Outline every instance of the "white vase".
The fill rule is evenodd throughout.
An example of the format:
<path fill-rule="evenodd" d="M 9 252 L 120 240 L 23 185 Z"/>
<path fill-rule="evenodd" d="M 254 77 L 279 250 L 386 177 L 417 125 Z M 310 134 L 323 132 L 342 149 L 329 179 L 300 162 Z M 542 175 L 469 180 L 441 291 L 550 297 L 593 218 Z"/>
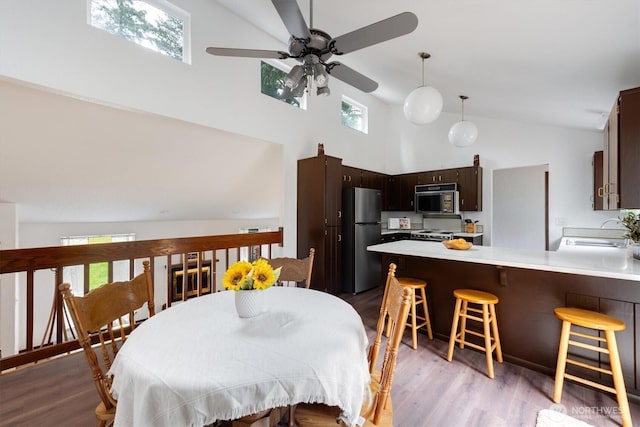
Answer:
<path fill-rule="evenodd" d="M 264 296 L 265 290 L 240 290 L 235 292 L 235 306 L 239 317 L 246 318 L 254 317 L 262 313 L 264 310 L 265 301 Z"/>

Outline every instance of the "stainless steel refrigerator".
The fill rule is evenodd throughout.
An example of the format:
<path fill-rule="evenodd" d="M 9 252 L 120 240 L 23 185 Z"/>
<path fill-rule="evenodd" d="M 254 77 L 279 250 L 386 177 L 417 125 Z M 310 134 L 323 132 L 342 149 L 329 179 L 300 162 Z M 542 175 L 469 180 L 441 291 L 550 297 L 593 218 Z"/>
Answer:
<path fill-rule="evenodd" d="M 342 291 L 354 294 L 379 286 L 381 282 L 381 254 L 367 251 L 367 246 L 380 243 L 381 239 L 381 213 L 382 205 L 381 190 L 364 188 L 351 188 L 343 191 L 343 221 L 342 230 L 343 234 L 342 251 Z"/>

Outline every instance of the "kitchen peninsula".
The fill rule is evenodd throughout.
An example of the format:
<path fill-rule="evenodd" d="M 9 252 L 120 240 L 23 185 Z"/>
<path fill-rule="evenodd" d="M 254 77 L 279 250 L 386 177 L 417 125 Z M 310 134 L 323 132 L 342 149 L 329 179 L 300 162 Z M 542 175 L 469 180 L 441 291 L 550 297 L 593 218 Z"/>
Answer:
<path fill-rule="evenodd" d="M 502 348 L 505 358 L 511 362 L 550 374 L 555 370 L 561 323 L 554 314 L 553 308 L 563 306 L 573 306 L 605 313 L 623 320 L 627 326 L 625 330 L 617 333 L 618 343 L 627 392 L 640 397 L 640 339 L 636 338 L 640 333 L 640 325 L 636 326 L 636 319 L 640 320 L 640 261 L 628 257 L 626 249 L 608 248 L 596 251 L 572 252 L 552 252 L 476 246 L 466 251 L 448 250 L 439 242 L 403 240 L 368 247 L 369 251 L 383 253 L 382 261 L 385 266 L 392 262 L 398 266 L 398 275 L 416 277 L 427 281 L 427 295 L 434 334 L 445 340 L 449 338 L 454 306 L 453 290 L 459 288 L 471 288 L 490 292 L 499 297 L 500 301 L 496 308 Z"/>

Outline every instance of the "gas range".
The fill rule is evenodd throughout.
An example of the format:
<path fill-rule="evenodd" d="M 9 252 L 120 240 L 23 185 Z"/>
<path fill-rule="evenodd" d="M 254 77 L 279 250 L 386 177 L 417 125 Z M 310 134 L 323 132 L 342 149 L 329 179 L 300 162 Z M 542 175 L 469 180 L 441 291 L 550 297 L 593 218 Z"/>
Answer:
<path fill-rule="evenodd" d="M 420 230 L 418 231 L 412 231 L 410 235 L 411 240 L 436 241 L 436 242 L 440 241 L 452 240 L 454 232 L 450 231 L 440 230 Z"/>

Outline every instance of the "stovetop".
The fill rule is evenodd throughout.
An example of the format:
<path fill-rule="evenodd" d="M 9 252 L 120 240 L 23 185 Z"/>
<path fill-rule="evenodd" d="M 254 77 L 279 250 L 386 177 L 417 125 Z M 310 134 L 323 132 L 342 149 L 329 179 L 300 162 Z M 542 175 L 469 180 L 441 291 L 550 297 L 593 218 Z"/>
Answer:
<path fill-rule="evenodd" d="M 414 240 L 437 241 L 442 241 L 454 239 L 453 238 L 454 231 L 440 230 L 420 230 L 411 232 L 410 238 Z"/>

